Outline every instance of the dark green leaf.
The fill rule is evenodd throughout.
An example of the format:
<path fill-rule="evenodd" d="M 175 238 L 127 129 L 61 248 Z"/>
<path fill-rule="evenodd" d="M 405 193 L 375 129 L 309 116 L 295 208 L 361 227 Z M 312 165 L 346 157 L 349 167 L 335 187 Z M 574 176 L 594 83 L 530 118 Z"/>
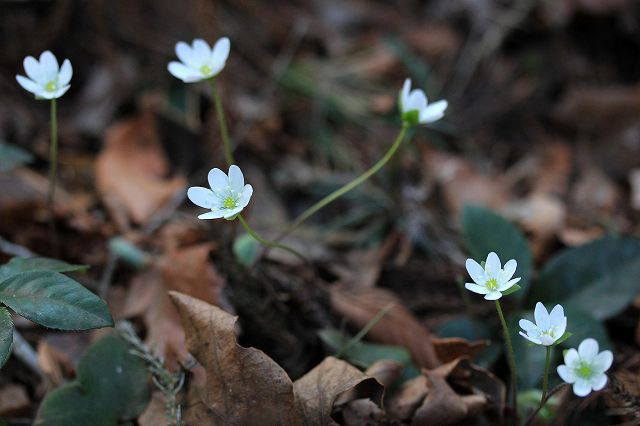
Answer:
<path fill-rule="evenodd" d="M 260 244 L 250 235 L 245 233 L 236 238 L 233 244 L 233 252 L 238 262 L 245 266 L 251 266 L 256 261 L 260 248 Z"/>
<path fill-rule="evenodd" d="M 612 351 L 613 347 L 606 329 L 601 322 L 591 317 L 589 313 L 579 310 L 573 307 L 566 307 L 565 314 L 568 320 L 567 328 L 571 329 L 571 339 L 561 343 L 560 346 L 564 348 L 577 348 L 580 343 L 585 339 L 590 337 L 596 340 L 599 344 L 600 350 L 608 349 Z"/>
<path fill-rule="evenodd" d="M 462 228 L 471 257 L 479 262 L 485 260 L 488 254 L 492 251 L 498 255 L 503 265 L 510 259 L 515 259 L 518 264 L 514 277 L 521 277 L 519 284 L 525 291 L 513 297 L 518 300 L 522 300 L 526 296 L 532 267 L 532 255 L 527 242 L 522 232 L 504 218 L 485 208 L 477 206 L 465 206 L 462 216 Z"/>
<path fill-rule="evenodd" d="M 602 320 L 609 318 L 623 310 L 640 291 L 636 280 L 640 273 L 640 240 L 632 237 L 606 237 L 597 241 L 575 248 L 565 250 L 548 262 L 543 269 L 532 291 L 532 302 L 541 300 L 547 303 L 561 303 L 566 307 L 572 307 L 589 313 L 591 317 Z"/>
<path fill-rule="evenodd" d="M 2 367 L 6 362 L 11 352 L 11 348 L 13 339 L 13 324 L 10 312 L 4 307 L 0 307 L 0 367 Z"/>
<path fill-rule="evenodd" d="M 66 330 L 82 330 L 112 326 L 113 322 L 106 303 L 90 291 L 74 280 L 60 273 L 51 271 L 34 271 L 17 274 L 0 283 L 0 301 L 22 316 L 32 321 L 47 327 Z"/>
<path fill-rule="evenodd" d="M 133 420 L 144 411 L 149 400 L 150 393 L 148 373 L 142 360 L 130 353 L 128 345 L 116 335 L 110 334 L 93 344 L 80 361 L 76 380 L 60 387 L 48 394 L 39 409 L 35 424 L 42 426 L 72 426 L 81 425 L 104 426 L 114 426 L 122 422 Z"/>
<path fill-rule="evenodd" d="M 546 350 L 544 346 L 533 344 L 519 334 L 520 328 L 518 324 L 519 319 L 524 318 L 532 319 L 532 313 L 523 311 L 510 316 L 509 327 L 515 355 L 515 359 L 519 386 L 524 389 L 534 388 L 541 382 L 546 358 Z M 555 352 L 551 357 L 556 358 Z M 553 361 L 551 365 L 555 365 Z"/>
<path fill-rule="evenodd" d="M 10 277 L 19 273 L 30 271 L 42 270 L 59 272 L 63 273 L 64 272 L 85 271 L 89 267 L 85 265 L 77 265 L 71 264 L 55 259 L 40 257 L 32 257 L 28 258 L 20 257 L 14 257 L 6 264 L 0 267 L 0 282 Z"/>
<path fill-rule="evenodd" d="M 33 156 L 28 152 L 14 145 L 3 142 L 0 142 L 0 172 L 4 172 L 31 162 L 33 160 Z"/>
<path fill-rule="evenodd" d="M 521 288 L 521 286 L 517 284 L 516 284 L 504 291 L 502 293 L 503 296 L 507 296 L 516 292 L 520 290 Z"/>
<path fill-rule="evenodd" d="M 501 333 L 499 339 L 494 338 L 491 327 L 489 327 L 485 321 L 481 321 L 468 315 L 464 315 L 452 319 L 442 324 L 438 329 L 438 335 L 442 337 L 458 337 L 466 339 L 470 341 L 483 340 L 491 340 L 490 346 L 486 348 L 474 358 L 474 363 L 482 367 L 487 368 L 491 367 L 502 353 L 502 342 Z"/>

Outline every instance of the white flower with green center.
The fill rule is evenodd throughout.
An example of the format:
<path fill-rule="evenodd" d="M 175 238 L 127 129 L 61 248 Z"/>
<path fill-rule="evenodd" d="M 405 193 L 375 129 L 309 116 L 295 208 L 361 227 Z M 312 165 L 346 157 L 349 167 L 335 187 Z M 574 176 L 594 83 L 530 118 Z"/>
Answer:
<path fill-rule="evenodd" d="M 605 373 L 610 367 L 613 361 L 613 355 L 611 351 L 607 350 L 599 352 L 599 346 L 596 340 L 591 338 L 587 338 L 580 343 L 577 351 L 572 348 L 565 352 L 564 357 L 565 364 L 557 366 L 558 375 L 567 383 L 573 384 L 573 392 L 578 396 L 583 397 L 588 395 L 592 391 L 598 391 L 604 388 L 607 382 L 607 377 Z"/>
<path fill-rule="evenodd" d="M 512 279 L 517 266 L 516 260 L 512 259 L 505 263 L 503 270 L 499 257 L 492 251 L 487 257 L 484 268 L 473 259 L 467 259 L 466 264 L 466 268 L 474 283 L 466 283 L 464 287 L 473 292 L 484 295 L 486 300 L 496 300 L 502 297 L 502 292 L 507 290 L 520 281 L 521 277 Z"/>
<path fill-rule="evenodd" d="M 543 304 L 539 302 L 535 305 L 534 316 L 536 324 L 526 319 L 521 319 L 519 322 L 520 327 L 526 332 L 526 334 L 521 331 L 518 333 L 528 340 L 536 344 L 546 346 L 552 345 L 563 336 L 566 330 L 567 320 L 562 306 L 558 304 L 549 313 Z"/>
<path fill-rule="evenodd" d="M 181 41 L 176 44 L 175 51 L 180 61 L 173 61 L 168 64 L 168 70 L 172 75 L 186 83 L 196 82 L 209 79 L 214 77 L 220 73 L 224 67 L 230 51 L 230 42 L 227 37 L 223 37 L 216 42 L 212 49 L 207 42 L 201 39 L 195 39 L 191 45 Z"/>
<path fill-rule="evenodd" d="M 248 204 L 253 192 L 252 186 L 244 183 L 244 177 L 239 167 L 235 165 L 231 165 L 229 169 L 228 176 L 221 170 L 217 168 L 212 169 L 208 175 L 209 184 L 211 189 L 200 187 L 192 187 L 188 189 L 187 196 L 193 203 L 199 206 L 210 210 L 211 211 L 198 216 L 199 219 L 211 219 L 224 218 L 228 220 L 233 220 Z"/>
<path fill-rule="evenodd" d="M 420 89 L 411 90 L 411 80 L 407 78 L 400 93 L 398 102 L 403 121 L 410 125 L 425 124 L 437 121 L 443 117 L 448 105 L 447 100 L 440 100 L 429 105 L 425 92 Z"/>
<path fill-rule="evenodd" d="M 37 99 L 46 99 L 48 100 L 60 98 L 70 87 L 70 81 L 72 77 L 72 67 L 69 60 L 65 59 L 60 67 L 56 58 L 51 52 L 47 50 L 41 54 L 39 60 L 31 56 L 27 56 L 23 61 L 24 69 L 28 77 L 20 75 L 16 75 L 16 79 L 21 86 L 26 90 L 34 94 Z"/>

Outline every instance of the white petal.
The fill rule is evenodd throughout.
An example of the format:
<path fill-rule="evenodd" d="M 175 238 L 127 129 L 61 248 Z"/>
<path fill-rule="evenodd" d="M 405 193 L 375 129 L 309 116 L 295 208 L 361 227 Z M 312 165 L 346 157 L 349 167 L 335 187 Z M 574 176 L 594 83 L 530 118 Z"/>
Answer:
<path fill-rule="evenodd" d="M 195 39 L 192 44 L 193 58 L 194 62 L 198 64 L 197 67 L 208 63 L 211 56 L 211 49 L 206 41 L 199 39 Z"/>
<path fill-rule="evenodd" d="M 38 84 L 31 80 L 25 77 L 20 75 L 16 75 L 16 79 L 19 84 L 26 90 L 34 94 L 39 95 L 39 93 L 44 90 Z"/>
<path fill-rule="evenodd" d="M 253 189 L 251 185 L 247 183 L 242 191 L 242 195 L 239 201 L 239 205 L 242 209 L 243 208 L 247 206 L 250 200 L 253 193 Z"/>
<path fill-rule="evenodd" d="M 40 58 L 40 62 L 41 70 L 43 74 L 43 78 L 48 81 L 52 81 L 56 79 L 59 69 L 58 62 L 55 56 L 51 52 L 47 50 L 41 54 Z"/>
<path fill-rule="evenodd" d="M 187 83 L 190 83 L 202 80 L 203 76 L 190 68 L 179 62 L 173 61 L 168 64 L 168 71 L 175 77 Z"/>
<path fill-rule="evenodd" d="M 486 280 L 483 268 L 475 260 L 468 258 L 465 264 L 467 271 L 471 277 L 473 281 L 477 284 L 482 285 L 486 284 Z"/>
<path fill-rule="evenodd" d="M 58 77 L 58 84 L 61 86 L 66 86 L 70 82 L 73 73 L 71 64 L 69 60 L 65 59 L 60 69 L 60 71 Z"/>
<path fill-rule="evenodd" d="M 559 324 L 556 325 L 556 329 L 557 337 L 558 338 L 562 337 L 566 331 L 567 323 L 567 318 L 565 317 L 563 317 Z"/>
<path fill-rule="evenodd" d="M 214 65 L 214 66 L 220 64 L 224 65 L 229 55 L 230 51 L 230 41 L 228 37 L 223 37 L 216 42 L 212 50 L 211 59 Z"/>
<path fill-rule="evenodd" d="M 545 334 L 541 334 L 540 336 L 541 344 L 545 346 L 549 346 L 553 344 L 557 339 L 550 336 L 551 335 Z"/>
<path fill-rule="evenodd" d="M 510 288 L 521 280 L 521 278 L 519 277 L 506 282 L 507 283 L 501 284 L 498 287 L 498 291 L 504 291 Z"/>
<path fill-rule="evenodd" d="M 215 196 L 211 190 L 203 187 L 190 187 L 187 192 L 187 195 L 190 201 L 200 207 L 210 209 L 214 207 L 215 203 Z"/>
<path fill-rule="evenodd" d="M 420 112 L 426 107 L 427 103 L 427 99 L 425 93 L 419 89 L 414 89 L 410 94 L 407 101 L 407 106 L 404 108 L 405 112 L 410 111 L 416 110 Z"/>
<path fill-rule="evenodd" d="M 46 99 L 55 99 L 59 98 L 63 95 L 69 90 L 70 86 L 71 85 L 67 85 L 67 86 L 62 87 L 57 90 L 53 92 L 49 92 L 45 91 L 41 94 L 42 97 Z"/>
<path fill-rule="evenodd" d="M 407 112 L 407 108 L 409 100 L 409 96 L 411 87 L 411 79 L 407 78 L 404 82 L 403 86 L 400 93 L 401 111 L 403 112 Z"/>
<path fill-rule="evenodd" d="M 540 345 L 543 343 L 539 340 L 531 337 L 521 331 L 520 330 L 519 334 L 526 339 L 532 342 L 533 343 Z"/>
<path fill-rule="evenodd" d="M 221 170 L 217 168 L 210 169 L 208 176 L 208 181 L 211 188 L 214 191 L 227 189 L 229 185 L 229 180 L 226 174 Z"/>
<path fill-rule="evenodd" d="M 594 391 L 598 391 L 604 388 L 607 382 L 607 377 L 605 374 L 601 374 L 594 377 L 590 380 L 590 384 Z"/>
<path fill-rule="evenodd" d="M 489 276 L 493 278 L 497 278 L 497 274 L 501 269 L 501 263 L 499 258 L 495 252 L 490 252 L 487 257 L 485 264 L 485 270 Z"/>
<path fill-rule="evenodd" d="M 228 210 L 225 211 L 223 217 L 226 219 L 230 219 L 237 215 L 238 214 L 243 210 L 243 208 L 238 206 L 236 208 Z"/>
<path fill-rule="evenodd" d="M 594 359 L 593 364 L 595 369 L 600 372 L 604 372 L 608 370 L 611 366 L 613 361 L 613 355 L 611 351 L 605 350 L 597 355 Z"/>
<path fill-rule="evenodd" d="M 530 330 L 534 330 L 538 327 L 529 320 L 525 319 L 520 319 L 519 322 L 519 326 L 524 330 L 528 332 Z"/>
<path fill-rule="evenodd" d="M 534 314 L 536 324 L 541 330 L 545 331 L 549 330 L 550 326 L 549 314 L 547 310 L 541 302 L 537 302 L 535 307 Z"/>
<path fill-rule="evenodd" d="M 42 70 L 39 62 L 35 58 L 31 56 L 27 56 L 23 61 L 23 65 L 26 73 L 29 78 L 38 83 L 39 82 L 45 83 Z"/>
<path fill-rule="evenodd" d="M 479 285 L 471 283 L 465 283 L 465 288 L 475 293 L 484 295 L 488 293 L 489 293 L 489 291 L 486 287 Z"/>
<path fill-rule="evenodd" d="M 582 360 L 592 361 L 598 354 L 599 348 L 597 341 L 591 338 L 587 338 L 581 342 L 578 348 L 578 352 Z"/>
<path fill-rule="evenodd" d="M 218 211 L 214 211 L 202 214 L 198 216 L 198 219 L 217 219 L 223 217 L 223 212 L 219 210 Z"/>
<path fill-rule="evenodd" d="M 502 297 L 502 293 L 501 293 L 498 291 L 493 291 L 489 293 L 483 297 L 487 300 L 496 300 Z"/>
<path fill-rule="evenodd" d="M 574 383 L 576 381 L 576 377 L 574 373 L 573 369 L 572 369 L 565 365 L 560 365 L 558 366 L 557 367 L 557 372 L 558 374 L 564 382 L 569 383 Z"/>
<path fill-rule="evenodd" d="M 589 382 L 581 378 L 577 378 L 575 383 L 573 385 L 573 391 L 575 395 L 582 397 L 587 396 L 591 391 L 591 386 Z"/>
<path fill-rule="evenodd" d="M 200 65 L 194 58 L 194 54 L 192 48 L 186 42 L 181 41 L 176 44 L 175 48 L 175 52 L 179 60 L 184 64 L 189 67 L 195 68 L 197 69 Z"/>
<path fill-rule="evenodd" d="M 501 279 L 502 278 L 505 282 L 506 281 L 510 280 L 513 276 L 517 267 L 517 261 L 514 259 L 510 259 L 512 260 L 507 261 L 504 266 Z"/>
<path fill-rule="evenodd" d="M 228 172 L 229 184 L 232 189 L 239 193 L 243 190 L 245 184 L 244 181 L 244 177 L 242 172 L 240 168 L 236 165 L 231 165 Z"/>
<path fill-rule="evenodd" d="M 420 115 L 420 123 L 424 124 L 433 122 L 437 121 L 443 117 L 444 113 L 448 106 L 447 100 L 442 100 L 429 105 L 424 109 L 423 109 Z"/>
<path fill-rule="evenodd" d="M 565 353 L 564 358 L 565 363 L 568 367 L 573 368 L 580 362 L 580 358 L 578 353 L 575 348 L 571 348 Z"/>

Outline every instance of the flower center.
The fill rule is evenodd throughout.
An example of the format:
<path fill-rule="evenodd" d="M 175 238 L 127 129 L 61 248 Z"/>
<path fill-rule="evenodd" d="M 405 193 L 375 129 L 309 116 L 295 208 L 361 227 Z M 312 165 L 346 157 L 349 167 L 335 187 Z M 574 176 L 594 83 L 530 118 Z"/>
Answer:
<path fill-rule="evenodd" d="M 212 70 L 210 66 L 205 64 L 200 67 L 200 72 L 204 75 L 209 75 L 212 71 Z"/>
<path fill-rule="evenodd" d="M 575 369 L 576 374 L 581 377 L 584 378 L 588 378 L 592 376 L 593 374 L 593 369 L 591 365 L 587 363 L 583 362 L 581 362 L 579 366 Z"/>
<path fill-rule="evenodd" d="M 56 90 L 57 89 L 57 85 L 55 81 L 49 81 L 45 86 L 45 90 L 48 92 L 52 92 Z"/>
<path fill-rule="evenodd" d="M 222 207 L 225 209 L 232 209 L 237 207 L 237 201 L 233 198 L 231 196 L 227 196 L 229 197 L 225 198 L 222 204 Z"/>
<path fill-rule="evenodd" d="M 486 287 L 487 289 L 492 291 L 497 289 L 498 286 L 497 279 L 493 278 L 486 282 Z"/>

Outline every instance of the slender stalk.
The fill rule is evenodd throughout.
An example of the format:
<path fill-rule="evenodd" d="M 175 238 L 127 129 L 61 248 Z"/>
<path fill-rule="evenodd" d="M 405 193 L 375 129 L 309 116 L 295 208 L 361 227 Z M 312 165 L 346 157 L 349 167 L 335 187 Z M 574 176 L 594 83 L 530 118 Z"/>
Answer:
<path fill-rule="evenodd" d="M 546 346 L 546 355 L 544 372 L 543 379 L 542 391 L 543 391 L 541 400 L 539 408 L 543 407 L 546 396 L 548 389 L 548 377 L 550 360 L 552 348 L 551 344 L 550 346 Z"/>
<path fill-rule="evenodd" d="M 225 157 L 228 166 L 234 164 L 234 161 L 231 144 L 226 123 L 224 111 L 222 107 L 222 103 L 218 92 L 216 88 L 215 77 L 208 80 L 211 87 L 215 108 L 218 121 L 223 142 Z"/>
<path fill-rule="evenodd" d="M 48 205 L 51 215 L 53 215 L 53 206 L 57 175 L 57 166 L 58 146 L 57 123 L 57 108 L 56 99 L 51 99 L 50 134 L 50 161 L 49 176 L 48 199 Z"/>
<path fill-rule="evenodd" d="M 307 259 L 301 254 L 295 250 L 283 244 L 264 239 L 253 230 L 246 221 L 243 216 L 239 214 L 237 217 L 246 231 L 257 241 L 263 245 L 270 248 L 279 248 L 284 250 L 294 255 L 302 260 L 303 262 L 308 263 Z"/>
<path fill-rule="evenodd" d="M 561 383 L 552 389 L 547 393 L 546 397 L 543 397 L 541 405 L 534 411 L 529 415 L 524 424 L 526 426 L 530 426 L 534 421 L 537 415 L 551 397 L 567 385 L 567 383 Z"/>
<path fill-rule="evenodd" d="M 409 126 L 405 124 L 394 142 L 390 148 L 382 158 L 369 169 L 352 181 L 346 184 L 325 197 L 306 210 L 295 219 L 292 224 L 281 233 L 276 239 L 277 242 L 289 234 L 304 222 L 321 209 L 358 186 L 364 182 L 376 173 L 390 160 L 401 145 L 403 141 Z"/>
<path fill-rule="evenodd" d="M 386 306 L 377 313 L 359 332 L 343 345 L 341 349 L 334 355 L 338 358 L 341 358 L 349 349 L 362 340 L 375 325 L 393 308 L 394 304 L 390 302 L 390 304 Z"/>
<path fill-rule="evenodd" d="M 514 424 L 517 424 L 517 380 L 515 360 L 514 352 L 509 331 L 505 320 L 499 300 L 495 300 L 496 307 L 503 329 L 504 336 L 507 349 L 507 356 L 510 372 L 512 399 L 512 407 L 514 415 Z"/>

